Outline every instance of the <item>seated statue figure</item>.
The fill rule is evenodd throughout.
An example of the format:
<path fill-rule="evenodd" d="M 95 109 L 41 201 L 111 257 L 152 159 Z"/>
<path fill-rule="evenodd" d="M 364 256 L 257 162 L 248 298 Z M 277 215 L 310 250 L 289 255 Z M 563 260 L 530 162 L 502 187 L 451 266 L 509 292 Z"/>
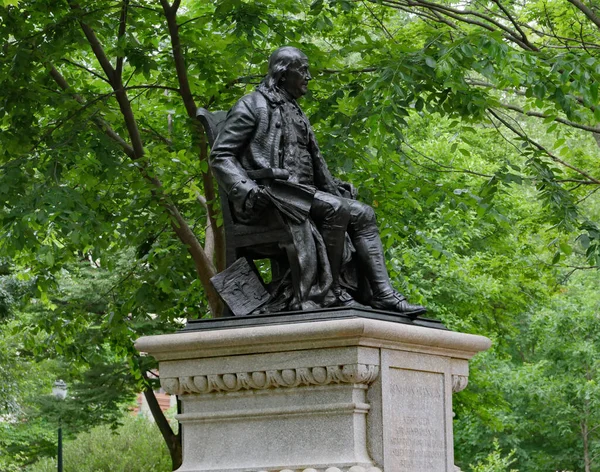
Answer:
<path fill-rule="evenodd" d="M 302 286 L 293 293 L 288 290 L 288 300 L 278 308 L 285 310 L 312 309 L 332 306 L 361 307 L 368 305 L 373 308 L 415 317 L 427 311 L 421 306 L 411 304 L 391 286 L 374 212 L 371 207 L 354 199 L 355 192 L 352 186 L 333 178 L 319 150 L 311 125 L 296 100 L 306 94 L 311 78 L 307 56 L 295 47 L 281 47 L 271 55 L 267 75 L 255 91 L 241 98 L 229 112 L 210 152 L 210 165 L 219 184 L 226 192 L 231 203 L 233 215 L 241 223 L 259 225 L 274 212 L 278 212 L 291 233 L 298 255 Z"/>

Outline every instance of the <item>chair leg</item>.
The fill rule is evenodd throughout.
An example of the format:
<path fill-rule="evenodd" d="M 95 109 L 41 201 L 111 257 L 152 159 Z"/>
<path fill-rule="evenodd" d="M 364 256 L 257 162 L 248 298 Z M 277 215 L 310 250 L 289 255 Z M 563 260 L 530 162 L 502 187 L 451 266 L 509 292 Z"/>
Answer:
<path fill-rule="evenodd" d="M 289 262 L 287 257 L 270 257 L 271 269 L 271 277 L 273 283 L 278 283 L 284 276 L 286 271 L 289 266 Z"/>
<path fill-rule="evenodd" d="M 226 243 L 226 267 L 230 266 L 237 260 L 238 256 L 238 252 L 236 247 L 229 243 Z"/>
<path fill-rule="evenodd" d="M 301 273 L 300 266 L 298 260 L 298 255 L 297 250 L 293 243 L 288 243 L 282 246 L 285 250 L 289 264 L 291 275 L 292 286 L 298 302 L 301 300 L 303 294 L 301 292 L 302 288 L 301 283 Z"/>

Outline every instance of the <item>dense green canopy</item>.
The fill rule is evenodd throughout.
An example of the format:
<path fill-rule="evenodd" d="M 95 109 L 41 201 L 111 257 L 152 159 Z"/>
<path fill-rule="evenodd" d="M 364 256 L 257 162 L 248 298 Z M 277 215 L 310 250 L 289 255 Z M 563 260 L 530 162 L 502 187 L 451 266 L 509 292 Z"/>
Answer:
<path fill-rule="evenodd" d="M 599 155 L 600 13 L 596 4 L 572 0 L 507 1 L 325 0 L 105 1 L 4 0 L 0 13 L 0 187 L 0 410 L 12 419 L 0 451 L 21 447 L 50 425 L 35 423 L 52 405 L 38 398 L 58 375 L 72 383 L 74 407 L 89 406 L 74 432 L 91 422 L 111 422 L 136 390 L 144 389 L 152 402 L 151 359 L 137 357 L 132 341 L 139 335 L 175 331 L 184 319 L 221 314 L 222 305 L 208 281 L 223 265 L 223 237 L 215 184 L 208 168 L 206 138 L 194 115 L 198 106 L 224 111 L 260 81 L 270 52 L 284 44 L 297 46 L 308 54 L 314 79 L 302 104 L 315 129 L 320 146 L 332 172 L 357 186 L 360 199 L 375 207 L 394 283 L 415 302 L 424 304 L 450 328 L 487 335 L 495 341 L 493 350 L 475 359 L 469 388 L 456 396 L 457 464 L 490 471 L 514 450 L 512 467 L 523 472 L 546 470 L 598 471 L 597 389 L 600 233 L 600 174 Z M 18 372 L 35 368 L 43 357 L 54 363 L 35 388 L 19 381 Z M 155 409 L 175 465 L 180 458 L 179 438 Z M 94 385 L 111 385 L 110 394 L 94 396 Z M 35 460 L 36 451 L 18 460 Z"/>

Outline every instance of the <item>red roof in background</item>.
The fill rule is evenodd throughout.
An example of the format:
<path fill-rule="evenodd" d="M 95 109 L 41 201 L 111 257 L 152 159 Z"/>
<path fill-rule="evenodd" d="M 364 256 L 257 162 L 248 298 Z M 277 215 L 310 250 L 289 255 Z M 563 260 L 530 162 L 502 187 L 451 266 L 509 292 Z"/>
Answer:
<path fill-rule="evenodd" d="M 165 393 L 161 393 L 155 392 L 155 395 L 162 411 L 164 412 L 169 409 L 171 405 L 170 402 L 170 395 Z M 137 405 L 131 410 L 135 415 L 139 414 L 141 407 L 142 403 L 145 399 L 143 393 L 139 393 L 137 399 Z"/>

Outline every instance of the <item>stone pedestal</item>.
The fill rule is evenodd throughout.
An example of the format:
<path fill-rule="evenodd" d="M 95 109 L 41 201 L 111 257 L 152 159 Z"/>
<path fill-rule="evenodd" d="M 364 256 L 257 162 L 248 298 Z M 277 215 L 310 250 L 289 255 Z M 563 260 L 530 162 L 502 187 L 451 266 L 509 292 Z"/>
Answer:
<path fill-rule="evenodd" d="M 190 332 L 141 338 L 135 346 L 159 360 L 161 384 L 168 393 L 179 395 L 183 411 L 177 416 L 183 429 L 183 464 L 178 472 L 308 472 L 321 471 L 449 472 L 453 472 L 452 393 L 467 387 L 468 359 L 491 345 L 484 337 L 367 318 L 357 316 L 344 319 Z"/>

